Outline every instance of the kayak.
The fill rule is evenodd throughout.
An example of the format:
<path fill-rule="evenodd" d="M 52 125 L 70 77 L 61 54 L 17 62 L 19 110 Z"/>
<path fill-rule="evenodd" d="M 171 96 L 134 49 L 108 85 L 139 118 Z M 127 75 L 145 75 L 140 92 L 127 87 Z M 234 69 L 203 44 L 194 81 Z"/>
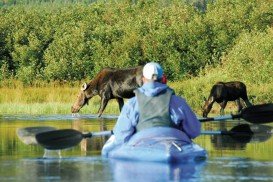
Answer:
<path fill-rule="evenodd" d="M 111 148 L 104 147 L 102 154 L 103 156 L 108 158 L 125 160 L 142 161 L 153 162 L 176 163 L 192 162 L 204 160 L 207 158 L 207 151 L 194 142 L 182 140 L 185 138 L 185 134 L 181 131 L 177 129 L 164 127 L 156 127 L 154 128 L 146 129 L 135 134 L 131 138 L 128 142 L 122 145 L 117 147 Z"/>

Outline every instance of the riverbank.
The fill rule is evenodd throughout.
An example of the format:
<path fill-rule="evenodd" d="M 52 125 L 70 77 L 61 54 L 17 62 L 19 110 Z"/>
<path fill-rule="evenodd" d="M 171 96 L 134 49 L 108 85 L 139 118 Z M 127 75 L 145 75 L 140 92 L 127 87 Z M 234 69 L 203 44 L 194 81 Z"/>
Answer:
<path fill-rule="evenodd" d="M 70 108 L 75 101 L 80 90 L 80 82 L 72 84 L 53 84 L 53 83 L 30 86 L 25 86 L 21 83 L 17 81 L 13 81 L 13 84 L 5 84 L 0 87 L 0 114 L 28 114 L 32 115 L 47 114 L 71 114 Z M 203 106 L 203 102 L 204 97 L 208 97 L 211 86 L 218 80 L 213 77 L 207 78 L 203 78 L 199 77 L 175 82 L 168 82 L 168 85 L 174 89 L 177 95 L 184 97 L 197 115 L 202 115 L 201 107 Z M 251 102 L 255 104 L 262 103 L 268 103 L 272 98 L 273 86 L 269 85 L 259 86 L 247 82 L 249 96 Z M 81 109 L 80 113 L 85 114 L 96 114 L 98 111 L 100 103 L 100 96 L 96 96 L 90 100 L 89 105 L 85 106 Z M 114 100 L 109 102 L 103 114 L 119 114 L 118 103 Z M 234 102 L 229 102 L 226 108 L 226 113 L 236 112 L 236 107 Z M 214 104 L 211 114 L 219 114 L 219 108 L 218 104 Z"/>

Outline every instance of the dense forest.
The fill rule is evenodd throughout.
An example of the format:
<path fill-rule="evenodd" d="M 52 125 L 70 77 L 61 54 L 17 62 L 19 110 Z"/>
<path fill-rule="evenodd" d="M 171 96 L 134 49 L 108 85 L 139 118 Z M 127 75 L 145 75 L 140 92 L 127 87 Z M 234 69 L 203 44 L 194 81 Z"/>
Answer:
<path fill-rule="evenodd" d="M 1 86 L 7 80 L 17 80 L 26 85 L 31 85 L 35 82 L 70 82 L 90 79 L 104 67 L 114 67 L 118 68 L 131 67 L 153 61 L 161 63 L 169 80 L 176 84 L 172 85 L 177 88 L 177 92 L 200 102 L 200 98 L 208 93 L 208 89 L 215 81 L 236 80 L 244 81 L 250 88 L 253 95 L 259 95 L 257 101 L 264 102 L 272 102 L 273 80 L 273 0 L 206 0 L 202 1 L 162 0 L 151 0 L 81 1 L 2 1 L 0 12 L 0 80 Z M 4 2 L 17 2 L 15 3 L 2 3 Z"/>

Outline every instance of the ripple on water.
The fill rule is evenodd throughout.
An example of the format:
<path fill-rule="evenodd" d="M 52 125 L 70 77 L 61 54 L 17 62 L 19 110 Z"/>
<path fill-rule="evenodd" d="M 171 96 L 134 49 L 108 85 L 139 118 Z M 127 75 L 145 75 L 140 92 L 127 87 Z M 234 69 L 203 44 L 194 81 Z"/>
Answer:
<path fill-rule="evenodd" d="M 220 165 L 220 164 L 227 167 L 242 166 L 247 165 L 245 166 L 249 166 L 264 167 L 273 167 L 273 162 L 271 161 L 259 161 L 253 160 L 249 158 L 239 157 L 223 157 L 219 158 L 213 158 L 207 162 L 213 165 Z"/>
<path fill-rule="evenodd" d="M 220 158 L 214 158 L 209 160 L 208 163 L 208 168 L 205 172 L 204 177 L 203 175 L 204 181 L 259 181 L 272 181 L 273 177 L 272 171 L 273 169 L 273 162 L 271 161 L 262 161 L 252 160 L 251 158 L 235 157 L 224 157 Z"/>
<path fill-rule="evenodd" d="M 21 161 L 26 162 L 32 163 L 33 162 L 43 162 L 48 163 L 53 162 L 61 162 L 59 161 L 66 162 L 70 162 L 87 163 L 93 163 L 91 162 L 103 163 L 107 162 L 107 159 L 105 159 L 100 156 L 95 156 L 89 157 L 86 156 L 82 157 L 64 157 L 60 158 L 56 157 L 48 158 L 38 157 L 40 158 L 27 158 L 21 159 Z"/>

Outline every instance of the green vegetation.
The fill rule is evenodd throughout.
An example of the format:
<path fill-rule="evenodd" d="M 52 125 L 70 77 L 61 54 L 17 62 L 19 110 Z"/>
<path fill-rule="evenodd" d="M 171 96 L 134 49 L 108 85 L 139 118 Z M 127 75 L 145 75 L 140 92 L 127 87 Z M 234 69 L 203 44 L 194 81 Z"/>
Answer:
<path fill-rule="evenodd" d="M 101 2 L 65 4 L 56 3 L 53 7 L 51 3 L 26 5 L 6 6 L 0 8 L 0 108 L 1 113 L 29 113 L 33 114 L 44 113 L 69 113 L 71 105 L 76 97 L 80 81 L 89 80 L 101 69 L 105 67 L 129 67 L 145 63 L 154 60 L 161 63 L 168 77 L 170 85 L 174 87 L 177 94 L 185 97 L 196 112 L 200 114 L 203 98 L 208 96 L 211 86 L 218 81 L 240 80 L 246 83 L 249 95 L 254 103 L 261 103 L 272 102 L 273 49 L 273 0 L 228 0 L 206 1 L 206 10 L 185 1 L 174 0 L 170 1 L 164 0 L 159 1 L 151 0 L 128 1 L 127 0 Z M 83 108 L 83 112 L 96 113 L 99 105 L 99 98 L 94 98 L 88 107 Z M 113 102 L 106 112 L 113 113 L 118 113 L 117 104 Z M 29 105 L 33 109 L 27 109 Z"/>

